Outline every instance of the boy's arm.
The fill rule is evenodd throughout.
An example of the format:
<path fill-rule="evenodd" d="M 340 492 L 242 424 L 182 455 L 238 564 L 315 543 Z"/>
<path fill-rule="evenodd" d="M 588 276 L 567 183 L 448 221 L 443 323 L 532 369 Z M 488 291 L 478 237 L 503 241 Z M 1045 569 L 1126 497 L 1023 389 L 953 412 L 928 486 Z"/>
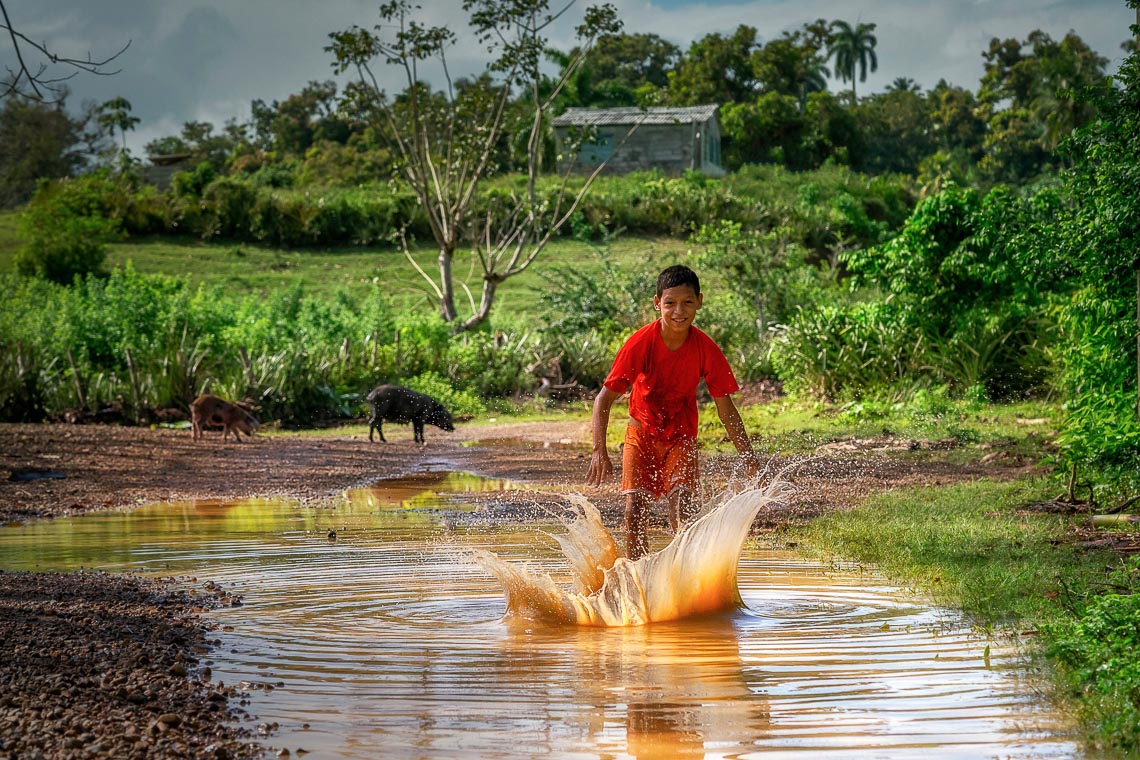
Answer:
<path fill-rule="evenodd" d="M 754 453 L 741 417 L 731 397 L 727 395 L 713 398 L 718 414 L 730 440 L 740 454 L 745 460 L 749 475 L 755 475 L 759 470 L 759 463 Z"/>
<path fill-rule="evenodd" d="M 620 395 L 603 385 L 594 401 L 592 417 L 592 454 L 587 476 L 587 484 L 596 486 L 600 485 L 611 477 L 613 473 L 613 466 L 606 447 L 607 430 L 612 405 Z"/>

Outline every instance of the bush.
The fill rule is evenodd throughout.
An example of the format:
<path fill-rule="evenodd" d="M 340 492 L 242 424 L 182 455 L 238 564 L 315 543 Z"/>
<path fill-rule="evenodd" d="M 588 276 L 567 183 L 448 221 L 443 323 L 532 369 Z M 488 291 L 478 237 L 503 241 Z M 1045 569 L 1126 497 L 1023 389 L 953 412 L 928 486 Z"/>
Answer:
<path fill-rule="evenodd" d="M 800 310 L 788 325 L 780 328 L 772 350 L 773 364 L 788 391 L 812 394 L 825 399 L 834 399 L 842 395 L 855 395 L 870 390 L 896 387 L 905 382 L 913 384 L 924 376 L 917 363 L 922 340 L 900 317 L 899 313 L 888 303 L 867 302 L 846 308 L 831 306 Z"/>
<path fill-rule="evenodd" d="M 26 242 L 17 253 L 14 264 L 19 273 L 28 276 L 39 276 L 61 284 L 70 284 L 76 277 L 101 273 L 106 253 L 106 243 L 121 236 L 119 222 L 109 216 L 107 199 L 111 185 L 105 178 L 93 176 L 88 178 L 41 183 L 21 220 L 22 231 Z"/>
<path fill-rule="evenodd" d="M 437 400 L 454 416 L 482 414 L 487 408 L 478 395 L 466 390 L 457 389 L 446 379 L 435 373 L 426 373 L 421 375 L 407 379 L 405 385 L 418 392 L 431 396 Z"/>
<path fill-rule="evenodd" d="M 1046 632 L 1051 641 L 1046 653 L 1057 660 L 1073 687 L 1073 696 L 1085 703 L 1086 711 L 1102 716 L 1096 731 L 1105 743 L 1126 751 L 1140 750 L 1140 662 L 1135 655 L 1140 643 L 1140 593 L 1136 593 L 1140 563 L 1135 558 L 1116 572 L 1112 586 L 1132 590 L 1129 594 L 1111 593 L 1096 597 L 1078 617 L 1051 625 Z"/>

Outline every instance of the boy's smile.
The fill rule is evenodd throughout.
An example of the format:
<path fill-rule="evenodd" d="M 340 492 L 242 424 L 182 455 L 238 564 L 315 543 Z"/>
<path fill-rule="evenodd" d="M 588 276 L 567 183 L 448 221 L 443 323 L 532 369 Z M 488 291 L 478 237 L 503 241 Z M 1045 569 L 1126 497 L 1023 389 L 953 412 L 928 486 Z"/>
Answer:
<path fill-rule="evenodd" d="M 683 340 L 687 335 L 697 312 L 701 307 L 703 300 L 703 295 L 698 295 L 690 285 L 681 285 L 663 290 L 660 296 L 654 296 L 654 306 L 661 314 L 662 333 L 664 337 Z"/>

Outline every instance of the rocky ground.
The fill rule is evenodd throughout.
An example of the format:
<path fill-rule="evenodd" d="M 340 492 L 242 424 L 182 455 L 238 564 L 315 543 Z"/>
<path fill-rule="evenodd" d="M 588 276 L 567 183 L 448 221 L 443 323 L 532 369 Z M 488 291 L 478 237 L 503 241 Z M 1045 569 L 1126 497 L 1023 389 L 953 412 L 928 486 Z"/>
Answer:
<path fill-rule="evenodd" d="M 161 582 L 129 576 L 94 573 L 0 573 L 0 759 L 63 757 L 159 758 L 259 756 L 263 751 L 240 709 L 240 693 L 213 681 L 197 661 L 213 645 L 204 606 L 241 603 L 207 580 L 191 590 L 185 578 Z M 219 432 L 196 444 L 189 430 L 133 428 L 99 425 L 0 425 L 0 524 L 171 500 L 279 496 L 311 501 L 334 498 L 344 489 L 425 469 L 453 469 L 515 480 L 531 489 L 496 493 L 487 508 L 501 519 L 523 518 L 537 503 L 562 504 L 565 499 L 549 486 L 578 489 L 600 507 L 609 525 L 619 521 L 621 499 L 616 482 L 598 489 L 583 486 L 588 457 L 588 422 L 572 421 L 461 426 L 453 435 L 428 427 L 426 447 L 415 446 L 409 428 L 388 426 L 388 444 L 370 443 L 366 435 L 341 433 L 260 435 L 245 443 L 223 443 Z M 760 529 L 849 506 L 870 493 L 899 487 L 948 483 L 984 477 L 1008 478 L 1025 473 L 1027 464 L 999 457 L 962 464 L 915 445 L 836 448 L 797 462 L 772 459 L 772 472 L 796 463 L 790 474 L 798 493 L 793 507 L 760 520 Z M 732 464 L 730 459 L 713 457 L 704 466 L 710 484 L 724 479 Z"/>

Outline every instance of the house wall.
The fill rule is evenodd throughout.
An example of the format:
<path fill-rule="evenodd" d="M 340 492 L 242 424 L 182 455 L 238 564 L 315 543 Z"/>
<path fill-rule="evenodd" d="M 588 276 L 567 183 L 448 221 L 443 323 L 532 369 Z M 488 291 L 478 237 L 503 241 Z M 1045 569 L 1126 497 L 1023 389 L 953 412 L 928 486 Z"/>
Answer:
<path fill-rule="evenodd" d="M 156 186 L 161 190 L 165 190 L 169 188 L 174 174 L 178 172 L 189 171 L 193 168 L 188 161 L 174 164 L 143 166 L 142 177 L 145 182 Z"/>
<path fill-rule="evenodd" d="M 707 125 L 688 124 L 643 125 L 627 137 L 629 127 L 624 125 L 598 127 L 596 143 L 582 145 L 576 164 L 581 170 L 589 170 L 606 158 L 610 159 L 604 172 L 610 174 L 620 174 L 641 170 L 658 169 L 669 175 L 678 175 L 687 169 L 705 167 L 709 163 L 704 155 L 708 150 L 705 145 Z M 555 134 L 561 146 L 564 142 L 569 128 L 555 127 Z M 719 142 L 719 132 L 715 138 Z"/>

